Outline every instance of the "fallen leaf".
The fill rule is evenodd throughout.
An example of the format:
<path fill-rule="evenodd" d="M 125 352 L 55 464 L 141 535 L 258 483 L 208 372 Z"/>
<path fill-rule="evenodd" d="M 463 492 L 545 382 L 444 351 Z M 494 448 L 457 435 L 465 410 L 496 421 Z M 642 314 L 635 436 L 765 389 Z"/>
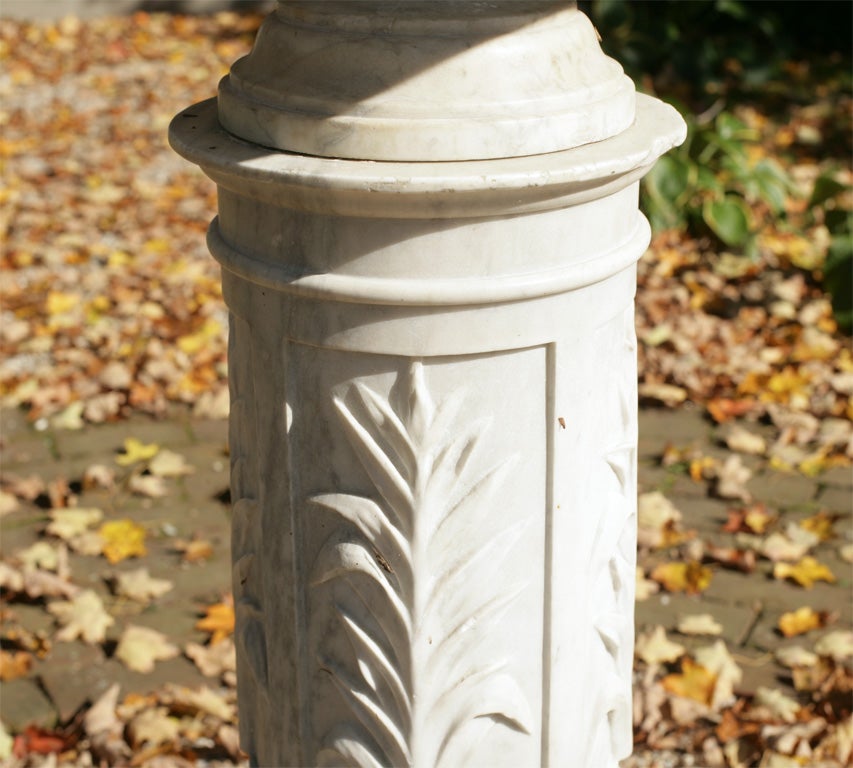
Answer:
<path fill-rule="evenodd" d="M 715 482 L 715 493 L 722 499 L 740 499 L 745 502 L 750 502 L 751 495 L 745 486 L 746 482 L 751 478 L 752 472 L 743 464 L 739 455 L 729 455 L 722 466 L 718 467 Z"/>
<path fill-rule="evenodd" d="M 14 556 L 15 560 L 19 562 L 27 569 L 39 569 L 57 572 L 60 564 L 60 556 L 58 548 L 45 541 L 38 541 L 26 549 L 17 551 Z"/>
<path fill-rule="evenodd" d="M 667 405 L 672 406 L 682 403 L 687 399 L 688 393 L 686 389 L 678 386 L 661 383 L 646 382 L 639 385 L 638 394 L 641 399 L 647 399 L 662 402 Z"/>
<path fill-rule="evenodd" d="M 761 553 L 767 558 L 774 562 L 787 561 L 796 561 L 803 557 L 810 547 L 808 544 L 796 543 L 782 533 L 776 532 L 767 537 L 761 544 Z"/>
<path fill-rule="evenodd" d="M 672 662 L 681 657 L 687 651 L 683 646 L 668 639 L 664 627 L 658 624 L 652 631 L 638 635 L 635 645 L 635 655 L 647 664 L 651 665 Z"/>
<path fill-rule="evenodd" d="M 853 655 L 853 631 L 849 630 L 837 630 L 831 632 L 819 639 L 815 646 L 815 650 L 819 655 L 831 658 L 837 662 L 842 662 Z"/>
<path fill-rule="evenodd" d="M 825 625 L 826 615 L 819 613 L 809 606 L 804 606 L 793 611 L 784 613 L 779 619 L 778 624 L 779 629 L 785 637 L 791 637 L 802 634 L 821 627 Z"/>
<path fill-rule="evenodd" d="M 687 616 L 681 617 L 677 625 L 677 629 L 680 633 L 688 635 L 711 635 L 713 636 L 722 634 L 724 628 L 709 614 L 694 614 Z"/>
<path fill-rule="evenodd" d="M 746 574 L 751 573 L 755 570 L 756 564 L 756 557 L 755 552 L 751 549 L 739 549 L 731 547 L 721 547 L 708 542 L 705 547 L 704 551 L 705 557 L 730 569 L 736 570 Z"/>
<path fill-rule="evenodd" d="M 93 464 L 86 469 L 83 475 L 82 481 L 83 489 L 88 490 L 99 488 L 109 490 L 113 488 L 115 483 L 115 470 L 102 464 Z"/>
<path fill-rule="evenodd" d="M 764 504 L 759 502 L 751 505 L 744 510 L 744 523 L 747 529 L 752 532 L 758 534 L 762 534 L 766 531 L 767 527 L 777 520 L 777 516 L 771 513 Z"/>
<path fill-rule="evenodd" d="M 215 645 L 233 633 L 235 624 L 235 617 L 232 597 L 229 595 L 220 603 L 205 607 L 205 616 L 196 623 L 195 628 L 211 633 L 210 644 Z"/>
<path fill-rule="evenodd" d="M 646 579 L 642 566 L 637 566 L 636 571 L 635 598 L 638 601 L 643 601 L 647 599 L 658 592 L 660 588 L 659 584 L 651 579 Z"/>
<path fill-rule="evenodd" d="M 141 673 L 148 673 L 153 671 L 156 661 L 172 659 L 179 654 L 179 649 L 168 641 L 164 634 L 153 629 L 135 625 L 128 625 L 121 636 L 115 651 L 115 656 L 125 664 L 128 668 Z"/>
<path fill-rule="evenodd" d="M 735 699 L 734 686 L 742 680 L 742 671 L 729 652 L 723 640 L 718 640 L 714 643 L 697 649 L 694 653 L 697 663 L 715 675 L 715 683 L 709 704 L 713 709 L 717 710 L 732 703 Z"/>
<path fill-rule="evenodd" d="M 148 465 L 148 469 L 151 474 L 160 477 L 177 477 L 191 474 L 195 471 L 194 467 L 187 464 L 185 458 L 181 455 L 166 449 L 162 449 L 152 458 Z"/>
<path fill-rule="evenodd" d="M 92 590 L 85 590 L 74 596 L 70 601 L 50 603 L 47 607 L 48 611 L 54 615 L 63 627 L 56 635 L 56 639 L 62 641 L 71 641 L 79 637 L 88 644 L 95 644 L 104 642 L 107 628 L 114 624 L 114 619 L 105 610 L 101 598 Z"/>
<path fill-rule="evenodd" d="M 161 701 L 168 706 L 171 712 L 181 715 L 189 715 L 193 717 L 200 715 L 208 714 L 225 721 L 230 721 L 234 715 L 234 707 L 230 704 L 219 694 L 208 687 L 203 686 L 196 689 L 169 684 L 161 695 Z"/>
<path fill-rule="evenodd" d="M 124 452 L 116 456 L 115 462 L 121 466 L 129 466 L 139 462 L 147 461 L 155 456 L 159 450 L 159 446 L 155 443 L 145 444 L 135 438 L 127 438 L 124 442 Z"/>
<path fill-rule="evenodd" d="M 796 722 L 797 714 L 801 708 L 800 704 L 795 700 L 785 695 L 777 689 L 773 689 L 761 686 L 757 689 L 753 702 L 753 706 L 762 708 L 767 710 L 774 716 L 788 723 Z"/>
<path fill-rule="evenodd" d="M 167 707 L 156 707 L 150 709 L 146 709 L 137 715 L 128 723 L 127 730 L 129 739 L 133 748 L 137 750 L 144 745 L 156 746 L 176 741 L 181 733 L 179 719 L 169 716 Z"/>
<path fill-rule="evenodd" d="M 106 522 L 99 528 L 99 533 L 103 541 L 103 554 L 112 565 L 131 557 L 141 557 L 147 554 L 145 543 L 146 532 L 144 527 L 129 518 Z"/>
<path fill-rule="evenodd" d="M 187 644 L 184 651 L 185 655 L 193 661 L 202 674 L 208 677 L 218 677 L 227 672 L 236 672 L 236 654 L 233 638 L 227 637 L 214 645 L 206 646 L 192 642 Z"/>
<path fill-rule="evenodd" d="M 0 649 L 0 681 L 7 681 L 26 676 L 32 667 L 33 661 L 33 656 L 29 652 L 19 650 L 9 651 Z"/>
<path fill-rule="evenodd" d="M 182 561 L 189 563 L 195 563 L 204 561 L 210 558 L 213 554 L 213 549 L 211 543 L 204 539 L 192 539 L 188 541 L 180 539 L 173 541 L 172 548 L 182 554 Z"/>
<path fill-rule="evenodd" d="M 13 754 L 19 758 L 34 754 L 41 755 L 57 754 L 65 751 L 70 745 L 69 738 L 55 732 L 32 725 L 28 725 L 23 731 L 15 737 L 13 748 Z"/>
<path fill-rule="evenodd" d="M 0 490 L 0 517 L 3 517 L 18 510 L 19 504 L 17 497 L 11 493 L 9 493 L 4 490 Z"/>
<path fill-rule="evenodd" d="M 781 580 L 790 579 L 806 588 L 811 588 L 817 580 L 833 583 L 837 580 L 828 567 L 818 562 L 815 558 L 808 556 L 803 558 L 797 563 L 793 565 L 786 563 L 776 563 L 773 572 L 774 578 Z"/>
<path fill-rule="evenodd" d="M 753 455 L 762 455 L 766 452 L 767 446 L 765 439 L 759 435 L 750 432 L 740 425 L 735 423 L 731 428 L 725 439 L 726 445 L 730 450 Z"/>
<path fill-rule="evenodd" d="M 706 705 L 710 704 L 713 695 L 716 679 L 714 673 L 697 663 L 689 657 L 684 657 L 681 663 L 681 673 L 675 673 L 665 676 L 661 681 L 663 686 L 669 693 L 694 700 Z"/>
<path fill-rule="evenodd" d="M 95 756 L 108 765 L 125 765 L 132 756 L 130 748 L 123 738 L 124 722 L 118 718 L 116 711 L 118 702 L 119 684 L 114 682 L 100 697 L 85 714 L 83 721 L 83 727 Z"/>
<path fill-rule="evenodd" d="M 650 575 L 652 579 L 660 583 L 667 591 L 674 592 L 684 591 L 690 594 L 697 594 L 707 588 L 710 584 L 713 574 L 710 568 L 696 561 L 688 562 L 673 562 L 657 565 Z"/>
<path fill-rule="evenodd" d="M 818 655 L 800 646 L 786 646 L 775 651 L 775 658 L 781 665 L 791 668 L 812 666 L 818 662 Z"/>
<path fill-rule="evenodd" d="M 145 604 L 149 603 L 151 599 L 161 596 L 173 588 L 173 584 L 169 580 L 152 578 L 145 566 L 131 571 L 127 571 L 117 574 L 115 578 L 115 591 L 117 595 L 129 598 Z"/>
<path fill-rule="evenodd" d="M 63 508 L 50 511 L 51 520 L 46 529 L 46 533 L 68 541 L 84 533 L 91 526 L 101 521 L 104 513 L 98 508 Z"/>
<path fill-rule="evenodd" d="M 837 514 L 832 514 L 822 510 L 812 516 L 799 521 L 799 527 L 814 535 L 821 541 L 825 541 L 834 537 L 833 525 L 841 516 Z"/>
<path fill-rule="evenodd" d="M 845 562 L 849 563 L 853 563 L 853 543 L 844 545 L 839 549 L 839 555 Z"/>
<path fill-rule="evenodd" d="M 137 495 L 149 498 L 161 498 L 167 495 L 168 491 L 163 478 L 153 475 L 132 475 L 128 481 L 128 487 L 131 492 Z"/>
<path fill-rule="evenodd" d="M 709 413 L 717 423 L 724 423 L 734 418 L 742 416 L 748 413 L 756 407 L 755 401 L 751 399 L 745 399 L 735 400 L 728 398 L 714 398 L 708 402 L 707 407 Z"/>

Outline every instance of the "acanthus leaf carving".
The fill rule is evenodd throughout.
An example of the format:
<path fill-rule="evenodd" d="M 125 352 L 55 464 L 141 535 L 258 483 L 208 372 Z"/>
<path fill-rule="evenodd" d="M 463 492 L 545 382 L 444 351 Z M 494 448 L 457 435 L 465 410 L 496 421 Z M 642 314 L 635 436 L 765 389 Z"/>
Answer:
<path fill-rule="evenodd" d="M 398 415 L 387 400 L 362 384 L 352 385 L 350 398 L 333 401 L 351 444 L 379 498 L 337 493 L 313 496 L 311 502 L 332 512 L 349 527 L 329 536 L 312 562 L 312 586 L 337 583 L 335 609 L 353 653 L 353 659 L 318 657 L 355 718 L 330 729 L 317 756 L 320 764 L 437 766 L 458 764 L 460 750 L 471 746 L 458 735 L 475 720 L 523 734 L 533 734 L 533 716 L 518 682 L 509 672 L 507 658 L 487 651 L 488 634 L 525 587 L 520 583 L 501 583 L 502 565 L 527 525 L 522 521 L 494 529 L 490 522 L 491 503 L 512 462 L 506 459 L 484 469 L 476 467 L 478 442 L 487 425 L 477 421 L 460 430 L 456 423 L 465 396 L 457 391 L 435 407 L 426 387 L 423 365 L 417 360 L 408 368 L 406 405 Z"/>

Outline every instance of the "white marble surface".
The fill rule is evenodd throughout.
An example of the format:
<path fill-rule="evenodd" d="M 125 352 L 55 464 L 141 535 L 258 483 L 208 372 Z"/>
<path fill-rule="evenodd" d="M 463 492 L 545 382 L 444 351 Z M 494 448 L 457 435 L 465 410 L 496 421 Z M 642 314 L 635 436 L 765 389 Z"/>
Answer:
<path fill-rule="evenodd" d="M 235 63 L 219 90 L 219 117 L 223 125 L 235 135 L 264 146 L 318 156 L 367 160 L 438 161 L 512 157 L 557 151 L 608 138 L 629 127 L 634 115 L 634 86 L 616 62 L 602 54 L 592 23 L 568 3 L 533 0 L 410 2 L 286 2 L 268 18 L 250 55 Z"/>
<path fill-rule="evenodd" d="M 634 265 L 648 245 L 649 229 L 637 206 L 639 179 L 662 153 L 684 139 L 684 124 L 674 110 L 646 96 L 622 100 L 620 87 L 585 105 L 589 125 L 609 126 L 596 142 L 568 147 L 588 134 L 554 131 L 568 144 L 546 154 L 529 154 L 541 133 L 525 131 L 523 109 L 514 129 L 483 132 L 483 147 L 464 143 L 466 115 L 456 113 L 459 142 L 436 140 L 434 157 L 369 159 L 405 143 L 458 95 L 472 88 L 496 110 L 519 82 L 497 83 L 493 45 L 515 35 L 543 82 L 530 88 L 527 117 L 563 115 L 560 98 L 539 107 L 577 75 L 566 94 L 583 102 L 599 83 L 621 82 L 574 10 L 541 15 L 533 2 L 523 25 L 513 4 L 487 3 L 463 25 L 452 44 L 477 30 L 487 41 L 448 61 L 437 32 L 456 28 L 459 18 L 434 16 L 427 31 L 418 15 L 359 17 L 359 3 L 282 6 L 240 72 L 269 90 L 262 115 L 254 100 L 220 95 L 219 115 L 276 132 L 290 120 L 288 76 L 305 83 L 306 67 L 283 65 L 297 27 L 307 47 L 348 23 L 353 45 L 378 44 L 376 78 L 366 64 L 351 83 L 328 84 L 336 56 L 320 61 L 313 92 L 317 104 L 353 117 L 340 93 L 371 83 L 370 112 L 400 130 L 400 142 L 353 128 L 363 159 L 317 157 L 255 145 L 271 136 L 234 136 L 218 123 L 216 102 L 198 104 L 174 118 L 169 137 L 176 150 L 203 168 L 219 185 L 219 214 L 208 233 L 211 251 L 223 266 L 223 291 L 231 313 L 230 353 L 234 582 L 241 740 L 254 765 L 472 766 L 612 768 L 630 752 L 636 477 L 636 353 L 633 323 Z M 385 48 L 412 37 L 431 64 L 410 79 L 383 80 Z M 321 123 L 275 135 L 331 145 Z M 549 49 L 546 40 L 573 66 L 556 73 Z M 404 120 L 388 118 L 401 104 L 410 109 Z M 448 147 L 465 158 L 447 161 Z"/>

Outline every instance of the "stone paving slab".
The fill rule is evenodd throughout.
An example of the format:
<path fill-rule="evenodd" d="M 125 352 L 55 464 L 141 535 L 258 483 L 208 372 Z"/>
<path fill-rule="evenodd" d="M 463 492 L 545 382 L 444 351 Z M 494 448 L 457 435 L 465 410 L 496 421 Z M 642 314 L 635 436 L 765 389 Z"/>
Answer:
<path fill-rule="evenodd" d="M 166 480 L 168 495 L 156 500 L 131 495 L 126 488 L 85 491 L 79 497 L 79 506 L 99 506 L 107 519 L 131 518 L 146 527 L 148 555 L 111 566 L 102 558 L 70 555 L 73 581 L 97 590 L 116 619 L 104 646 L 87 646 L 80 642 L 54 643 L 51 656 L 36 663 L 30 677 L 3 684 L 0 693 L 0 719 L 14 730 L 31 721 L 45 726 L 64 721 L 117 680 L 125 693 L 150 691 L 165 681 L 196 686 L 205 680 L 185 656 L 159 663 L 150 675 L 128 671 L 112 654 L 123 627 L 133 623 L 161 630 L 182 649 L 189 641 L 203 641 L 205 635 L 193 627 L 206 606 L 219 601 L 230 588 L 227 426 L 224 421 L 195 421 L 180 409 L 166 422 L 137 417 L 125 422 L 88 427 L 78 432 L 36 431 L 19 411 L 0 412 L 0 468 L 5 475 L 38 475 L 48 480 L 62 476 L 76 482 L 88 466 L 99 463 L 118 468 L 114 459 L 128 436 L 181 453 L 196 471 L 186 477 Z M 805 605 L 836 613 L 840 627 L 853 625 L 853 570 L 838 555 L 839 539 L 819 545 L 815 554 L 838 576 L 837 584 L 818 584 L 810 590 L 771 578 L 772 564 L 762 560 L 751 576 L 717 567 L 710 587 L 700 596 L 660 593 L 636 605 L 638 632 L 661 623 L 675 640 L 690 648 L 709 642 L 709 638 L 683 637 L 674 630 L 680 615 L 710 612 L 723 627 L 723 637 L 744 672 L 741 690 L 750 694 L 760 685 L 774 685 L 790 692 L 783 670 L 772 661 L 773 650 L 802 641 L 784 639 L 775 627 L 782 613 Z M 640 415 L 639 491 L 660 490 L 682 511 L 684 528 L 695 530 L 698 539 L 731 546 L 731 536 L 719 531 L 733 502 L 710 496 L 707 483 L 695 483 L 683 470 L 660 467 L 660 456 L 668 443 L 681 447 L 694 444 L 703 454 L 723 458 L 728 453 L 721 444 L 721 429 L 706 421 L 697 410 L 643 410 Z M 847 516 L 835 528 L 850 541 L 853 475 L 843 467 L 816 478 L 758 470 L 746 487 L 786 520 L 797 520 L 820 509 Z M 146 608 L 135 607 L 111 594 L 106 577 L 144 564 L 154 577 L 171 579 L 175 588 Z M 2 519 L 0 553 L 4 558 L 36 541 L 48 520 L 46 506 L 28 505 Z M 176 539 L 196 536 L 212 542 L 213 554 L 205 563 L 185 564 L 175 549 Z M 10 605 L 17 622 L 29 629 L 53 631 L 52 619 L 41 605 Z M 646 566 L 667 560 L 666 552 L 654 554 Z M 760 463 L 750 458 L 745 463 L 758 469 Z M 811 633 L 807 643 L 813 644 L 818 635 Z"/>

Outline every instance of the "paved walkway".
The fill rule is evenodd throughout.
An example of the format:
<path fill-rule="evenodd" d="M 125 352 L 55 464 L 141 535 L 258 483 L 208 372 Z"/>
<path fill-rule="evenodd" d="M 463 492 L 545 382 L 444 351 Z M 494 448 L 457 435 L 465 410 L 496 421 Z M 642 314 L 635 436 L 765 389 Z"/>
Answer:
<path fill-rule="evenodd" d="M 125 623 L 130 621 L 163 631 L 182 648 L 189 640 L 203 641 L 204 635 L 193 628 L 203 606 L 217 602 L 230 587 L 227 429 L 224 421 L 194 421 L 182 410 L 160 423 L 141 418 L 76 431 L 37 431 L 16 411 L 0 413 L 2 474 L 24 476 L 36 474 L 49 481 L 64 476 L 79 495 L 79 506 L 102 508 L 107 517 L 129 517 L 147 527 L 148 554 L 143 560 L 129 560 L 112 567 L 102 558 L 71 555 L 72 580 L 101 592 L 116 621 L 105 647 L 55 641 L 49 657 L 36 663 L 28 677 L 4 683 L 0 697 L 0 717 L 11 731 L 33 722 L 47 726 L 66 719 L 117 680 L 124 693 L 150 691 L 166 681 L 194 685 L 206 682 L 191 661 L 182 656 L 157 664 L 154 673 L 143 675 L 128 670 L 110 655 Z M 724 627 L 724 640 L 745 672 L 741 690 L 748 693 L 763 684 L 789 691 L 770 652 L 788 642 L 774 629 L 781 614 L 804 605 L 840 613 L 839 626 L 851 626 L 851 567 L 839 558 L 839 539 L 820 545 L 814 554 L 839 577 L 834 585 L 819 583 L 810 590 L 772 579 L 770 562 L 760 560 L 757 571 L 749 575 L 716 567 L 711 586 L 701 595 L 658 594 L 637 605 L 637 629 L 661 623 L 671 632 L 681 614 L 710 612 Z M 731 546 L 732 536 L 719 531 L 732 503 L 710 497 L 706 485 L 695 483 L 685 472 L 661 468 L 659 458 L 667 442 L 678 446 L 697 445 L 703 453 L 723 457 L 726 451 L 717 440 L 717 431 L 695 408 L 676 411 L 642 411 L 640 421 L 640 492 L 660 490 L 684 513 L 683 527 L 695 529 L 702 540 Z M 112 491 L 81 489 L 78 484 L 85 470 L 95 463 L 116 467 L 115 456 L 129 436 L 181 453 L 197 471 L 187 477 L 167 480 L 169 494 L 159 499 L 139 498 L 120 485 Z M 754 497 L 780 513 L 783 521 L 798 520 L 821 509 L 850 516 L 853 491 L 850 469 L 835 469 L 815 479 L 761 469 L 761 460 L 745 458 L 756 471 L 748 486 Z M 104 576 L 145 564 L 153 576 L 174 581 L 174 589 L 146 608 L 137 608 L 110 595 Z M 28 504 L 3 519 L 2 554 L 4 558 L 38 540 L 46 519 L 45 505 Z M 197 535 L 212 542 L 214 555 L 204 562 L 187 566 L 173 548 L 176 539 Z M 13 604 L 15 620 L 31 630 L 52 629 L 52 618 L 41 605 Z M 658 554 L 641 562 L 647 569 L 667 556 Z M 850 530 L 849 517 L 835 528 Z M 676 638 L 690 648 L 692 638 Z"/>

